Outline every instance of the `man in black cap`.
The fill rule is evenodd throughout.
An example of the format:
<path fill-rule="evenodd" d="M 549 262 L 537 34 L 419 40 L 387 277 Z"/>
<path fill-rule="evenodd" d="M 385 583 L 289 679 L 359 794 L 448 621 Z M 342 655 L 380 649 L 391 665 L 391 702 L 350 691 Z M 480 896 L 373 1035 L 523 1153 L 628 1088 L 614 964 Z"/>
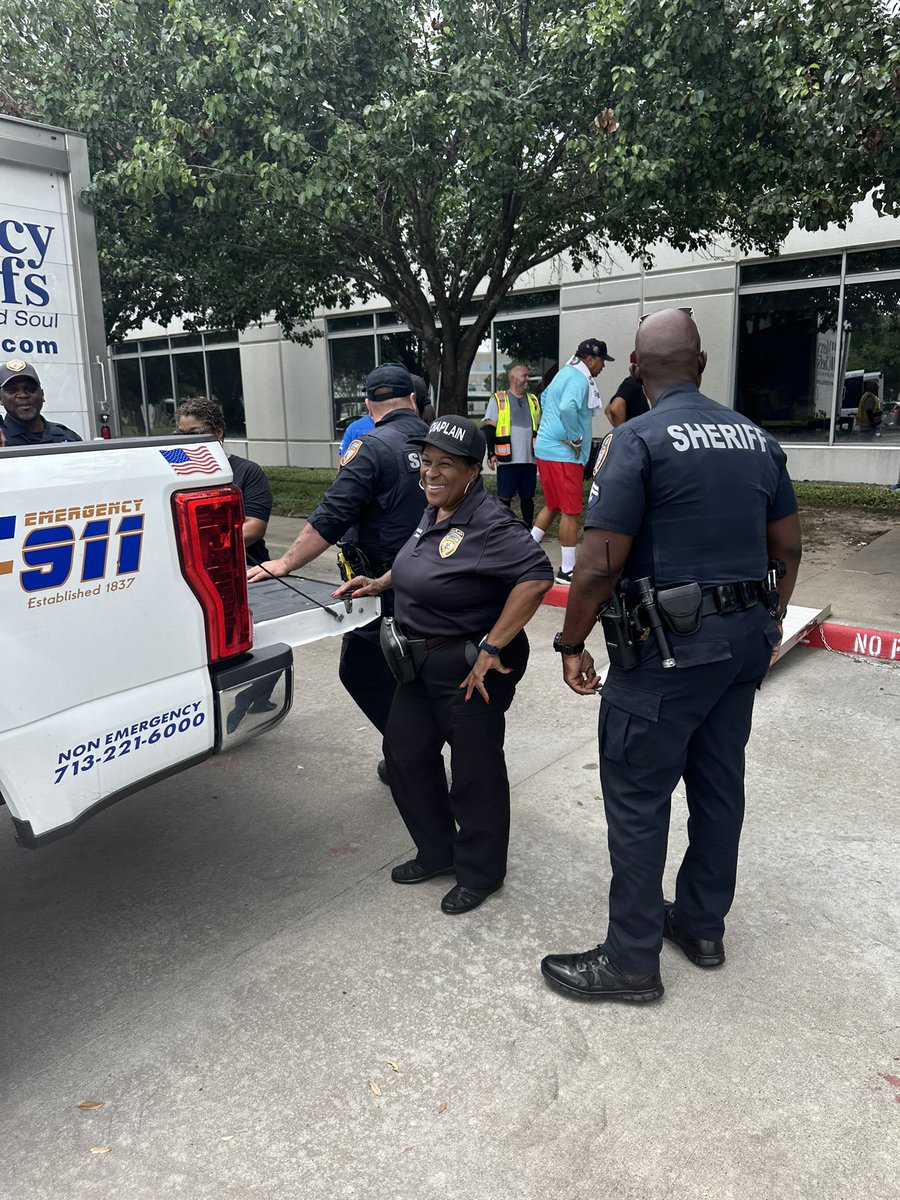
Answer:
<path fill-rule="evenodd" d="M 250 583 L 287 574 L 305 566 L 355 529 L 357 548 L 368 569 L 363 573 L 377 577 L 389 569 L 397 552 L 413 532 L 426 504 L 419 485 L 420 443 L 428 428 L 417 414 L 414 381 L 405 367 L 399 364 L 385 364 L 369 374 L 366 381 L 366 401 L 376 426 L 368 434 L 351 442 L 343 456 L 341 470 L 291 547 L 282 557 L 256 566 L 247 571 Z M 368 625 L 344 635 L 339 676 L 345 688 L 378 731 L 383 734 L 395 688 L 395 681 L 385 662 L 379 644 L 380 617 Z M 391 615 L 393 596 L 389 591 L 382 599 L 382 615 Z M 383 764 L 379 764 L 379 776 L 386 781 Z"/>
<path fill-rule="evenodd" d="M 535 520 L 532 536 L 539 543 L 555 517 L 560 513 L 559 534 L 562 560 L 555 582 L 570 585 L 574 568 L 579 515 L 582 509 L 584 469 L 591 450 L 592 410 L 601 403 L 593 381 L 608 362 L 616 361 L 608 353 L 606 343 L 595 338 L 581 342 L 569 363 L 561 369 L 541 395 L 542 416 L 535 443 L 535 454 L 546 504 Z"/>
<path fill-rule="evenodd" d="M 0 442 L 10 446 L 20 446 L 49 443 L 78 442 L 82 440 L 75 432 L 62 424 L 46 421 L 41 414 L 45 399 L 38 375 L 34 367 L 20 359 L 12 359 L 0 365 L 0 400 L 6 412 L 6 419 L 2 424 L 4 437 Z"/>

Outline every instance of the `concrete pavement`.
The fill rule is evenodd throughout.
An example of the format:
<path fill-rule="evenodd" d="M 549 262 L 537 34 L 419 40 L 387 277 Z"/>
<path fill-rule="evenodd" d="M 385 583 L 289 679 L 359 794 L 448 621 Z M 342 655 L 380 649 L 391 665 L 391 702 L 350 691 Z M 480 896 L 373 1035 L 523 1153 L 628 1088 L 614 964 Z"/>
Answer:
<path fill-rule="evenodd" d="M 799 647 L 775 667 L 759 696 L 748 758 L 748 805 L 738 894 L 726 935 L 728 962 L 720 971 L 701 972 L 668 944 L 663 951 L 664 1000 L 644 1007 L 575 1003 L 546 988 L 538 971 L 543 953 L 587 949 L 604 936 L 608 867 L 597 768 L 596 703 L 565 690 L 550 643 L 561 613 L 543 608 L 530 627 L 533 660 L 509 718 L 507 751 L 513 788 L 513 827 L 508 884 L 474 913 L 449 919 L 437 908 L 447 880 L 402 889 L 389 882 L 389 867 L 409 856 L 410 841 L 373 769 L 380 747 L 337 681 L 337 639 L 298 650 L 296 707 L 278 731 L 99 813 L 74 835 L 33 853 L 14 846 L 10 821 L 0 809 L 0 997 L 5 1025 L 0 1076 L 0 1197 L 4 1200 L 327 1200 L 378 1196 L 390 1200 L 531 1200 L 610 1195 L 620 1200 L 894 1200 L 900 1132 L 900 900 L 897 888 L 900 665 L 860 661 Z M 669 890 L 685 843 L 683 795 L 673 802 Z M 875 579 L 868 619 L 882 602 L 879 571 L 852 571 L 862 592 Z M 76 1108 L 85 1099 L 105 1102 L 94 1112 Z"/>

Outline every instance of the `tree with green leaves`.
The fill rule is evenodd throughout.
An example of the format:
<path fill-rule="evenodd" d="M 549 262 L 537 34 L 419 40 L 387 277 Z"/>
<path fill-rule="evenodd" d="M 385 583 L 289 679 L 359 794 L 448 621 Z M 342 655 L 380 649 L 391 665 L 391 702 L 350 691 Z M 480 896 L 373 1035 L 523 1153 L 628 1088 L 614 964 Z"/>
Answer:
<path fill-rule="evenodd" d="M 144 320 L 189 313 L 195 325 L 241 327 L 272 312 L 288 335 L 301 337 L 315 310 L 380 293 L 416 334 L 446 411 L 463 411 L 470 365 L 505 295 L 541 264 L 566 254 L 576 269 L 599 265 L 611 244 L 646 259 L 661 240 L 681 249 L 702 248 L 712 237 L 774 251 L 795 223 L 812 230 L 847 218 L 853 203 L 871 192 L 878 211 L 900 213 L 897 172 L 900 45 L 891 0 L 602 0 L 569 8 L 550 0 L 444 0 L 439 8 L 408 0 L 274 0 L 264 7 L 223 0 L 8 0 L 2 51 L 7 108 L 84 131 L 90 136 L 106 305 L 114 338 Z"/>

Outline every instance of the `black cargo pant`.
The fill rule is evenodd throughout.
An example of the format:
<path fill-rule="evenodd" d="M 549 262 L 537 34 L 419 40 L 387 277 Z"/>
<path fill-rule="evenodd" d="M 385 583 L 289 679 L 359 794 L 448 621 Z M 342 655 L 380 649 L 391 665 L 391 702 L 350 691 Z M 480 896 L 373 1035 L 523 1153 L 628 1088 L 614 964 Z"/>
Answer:
<path fill-rule="evenodd" d="M 480 890 L 501 883 L 505 877 L 510 823 L 510 793 L 504 753 L 505 716 L 528 663 L 529 645 L 523 631 L 501 651 L 500 660 L 511 673 L 488 672 L 485 682 L 489 703 L 476 691 L 468 702 L 460 686 L 478 652 L 471 640 L 451 639 L 431 650 L 416 680 L 397 687 L 386 730 L 384 746 L 393 798 L 417 848 L 417 860 L 428 870 L 454 866 L 459 884 Z M 445 743 L 450 745 L 452 786 L 448 789 L 441 751 Z"/>
<path fill-rule="evenodd" d="M 686 788 L 689 844 L 677 876 L 674 901 L 678 927 L 694 938 L 721 939 L 735 890 L 739 841 L 744 812 L 744 750 L 750 734 L 755 691 L 766 672 L 778 632 L 766 610 L 760 604 L 751 610 L 705 618 L 700 631 L 690 639 L 669 635 L 677 667 L 664 670 L 654 643 L 646 642 L 641 665 L 628 673 L 612 666 L 602 690 L 599 728 L 600 776 L 607 822 L 612 875 L 609 899 L 609 925 L 604 949 L 614 963 L 626 972 L 649 973 L 657 970 L 664 926 L 662 881 L 666 858 L 672 792 L 682 777 Z"/>
<path fill-rule="evenodd" d="M 379 732 L 384 735 L 396 688 L 396 682 L 387 665 L 380 647 L 379 636 L 381 621 L 381 616 L 369 624 L 344 635 L 342 639 L 339 673 L 341 682 L 354 701 Z"/>

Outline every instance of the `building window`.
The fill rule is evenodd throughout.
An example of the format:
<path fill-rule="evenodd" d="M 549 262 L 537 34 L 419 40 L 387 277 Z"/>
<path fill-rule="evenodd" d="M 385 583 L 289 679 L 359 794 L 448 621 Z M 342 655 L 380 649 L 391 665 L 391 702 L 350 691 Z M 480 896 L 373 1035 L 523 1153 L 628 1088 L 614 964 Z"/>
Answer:
<path fill-rule="evenodd" d="M 227 438 L 246 438 L 246 427 L 240 358 L 236 331 L 213 331 L 204 333 L 176 335 L 114 344 L 112 348 L 122 436 L 168 435 L 173 431 L 175 406 L 184 399 L 206 396 L 220 404 L 225 417 Z M 235 343 L 230 348 L 222 343 Z"/>
<path fill-rule="evenodd" d="M 559 291 L 524 292 L 509 296 L 479 346 L 468 379 L 468 415 L 476 419 L 482 415 L 491 392 L 506 386 L 509 367 L 518 361 L 528 365 L 531 377 L 531 390 L 539 394 L 558 370 L 559 324 Z M 350 314 L 326 319 L 328 338 L 334 432 L 335 440 L 340 440 L 347 425 L 364 413 L 364 378 L 376 365 L 400 361 L 414 374 L 423 375 L 439 406 L 439 381 L 427 378 L 417 336 L 401 323 L 396 312 L 389 310 L 375 314 Z M 462 316 L 464 326 L 475 319 L 479 307 L 475 301 Z"/>
<path fill-rule="evenodd" d="M 876 439 L 895 444 L 900 443 L 900 279 L 863 283 L 847 283 L 843 315 L 844 347 L 844 368 L 840 431 L 860 444 L 874 443 Z M 875 400 L 864 399 L 868 392 Z"/>
<path fill-rule="evenodd" d="M 336 440 L 340 440 L 348 425 L 365 412 L 365 380 L 376 364 L 376 351 L 374 335 L 333 338 L 329 340 L 334 434 Z"/>
<path fill-rule="evenodd" d="M 781 439 L 808 442 L 828 442 L 830 434 L 837 352 L 838 287 L 825 287 L 741 295 L 740 300 L 736 408 Z"/>
<path fill-rule="evenodd" d="M 900 442 L 900 246 L 742 266 L 739 303 L 736 407 L 782 440 L 792 443 L 825 442 L 832 444 L 885 445 L 884 439 Z M 770 281 L 779 281 L 779 288 L 763 286 Z"/>

